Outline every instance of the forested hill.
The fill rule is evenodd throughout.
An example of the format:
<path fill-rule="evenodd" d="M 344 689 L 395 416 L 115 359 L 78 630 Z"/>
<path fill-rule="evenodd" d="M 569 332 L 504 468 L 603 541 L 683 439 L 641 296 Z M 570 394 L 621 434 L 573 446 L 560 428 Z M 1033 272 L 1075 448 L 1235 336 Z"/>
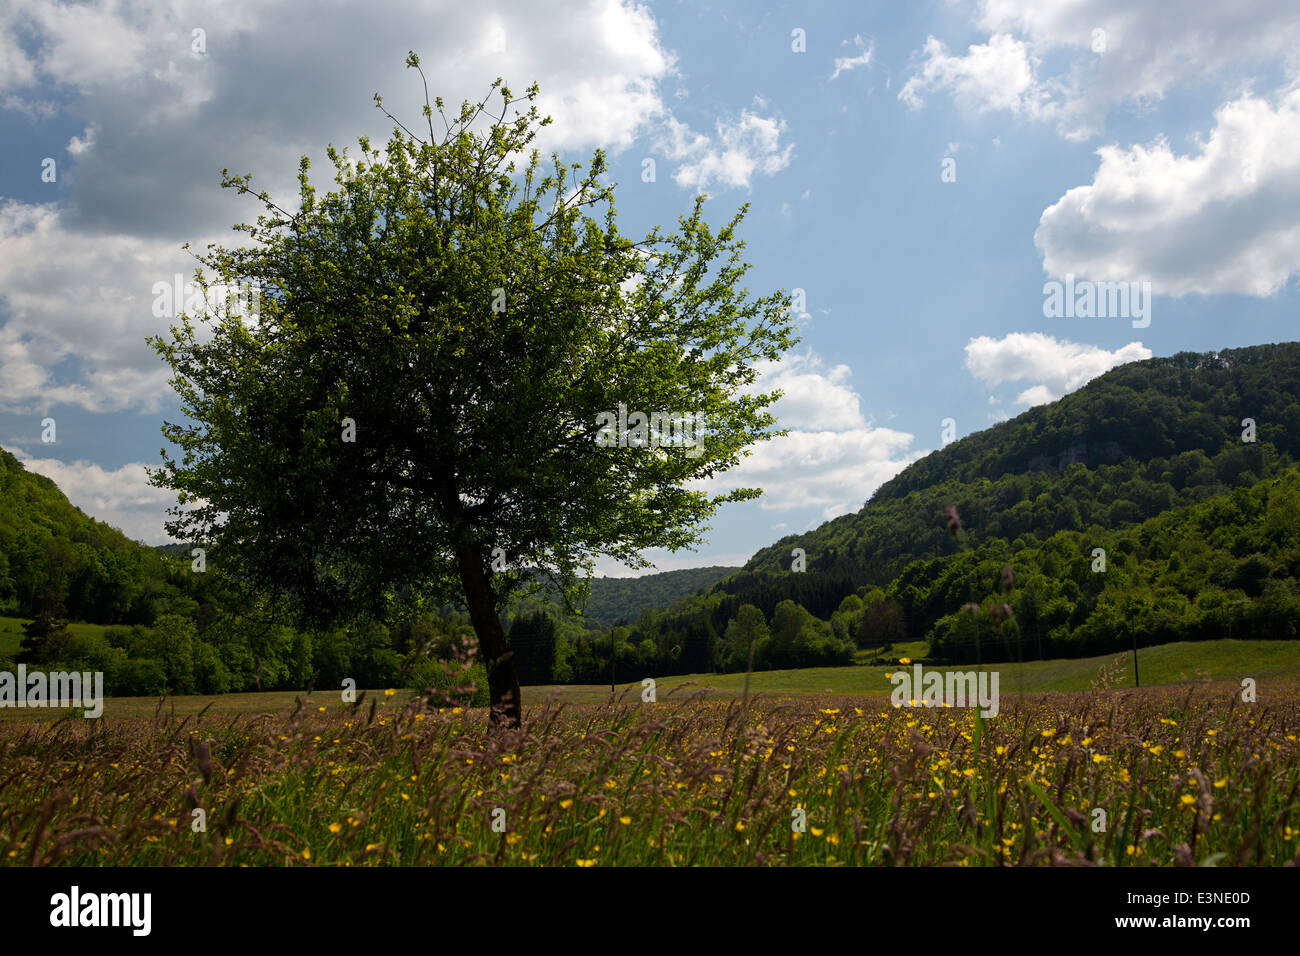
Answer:
<path fill-rule="evenodd" d="M 648 610 L 666 608 L 677 601 L 713 584 L 740 569 L 735 567 L 712 566 L 661 572 L 634 578 L 595 577 L 590 580 L 590 594 L 586 609 L 585 618 L 594 625 L 609 628 L 621 622 L 632 623 Z M 533 609 L 535 602 L 520 601 L 513 610 L 520 614 Z"/>
<path fill-rule="evenodd" d="M 1203 353 L 1186 353 L 1129 364 L 1106 373 L 1070 395 L 955 442 L 914 463 L 880 488 L 862 510 L 833 520 L 804 535 L 789 536 L 755 554 L 745 567 L 747 571 L 788 572 L 793 548 L 805 548 L 808 569 L 884 586 L 913 560 L 951 553 L 953 546 L 942 517 L 945 505 L 956 505 L 972 544 L 1000 537 L 1027 545 L 1059 531 L 1122 527 L 1278 473 L 1300 456 L 1300 342 Z M 1243 441 L 1243 419 L 1254 419 L 1256 442 Z"/>
<path fill-rule="evenodd" d="M 182 598 L 187 583 L 176 571 L 176 562 L 133 541 L 113 527 L 89 517 L 73 505 L 49 478 L 27 471 L 13 455 L 0 448 L 0 616 L 34 617 L 47 597 L 61 605 L 68 618 L 103 623 L 147 623 Z"/>

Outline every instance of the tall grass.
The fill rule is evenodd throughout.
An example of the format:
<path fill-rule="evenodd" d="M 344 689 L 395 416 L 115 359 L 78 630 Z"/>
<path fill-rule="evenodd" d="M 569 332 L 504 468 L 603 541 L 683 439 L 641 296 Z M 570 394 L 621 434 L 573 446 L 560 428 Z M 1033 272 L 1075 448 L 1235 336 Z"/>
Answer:
<path fill-rule="evenodd" d="M 521 731 L 490 733 L 482 710 L 437 709 L 395 697 L 332 711 L 306 703 L 288 715 L 172 718 L 0 724 L 0 864 L 323 865 L 1001 865 L 1280 864 L 1297 861 L 1300 843 L 1299 685 L 1292 683 L 1245 705 L 1233 687 L 1004 696 L 999 717 L 980 721 L 972 710 L 894 708 L 876 698 L 731 701 L 689 700 L 527 709 Z M 206 815 L 206 832 L 195 832 L 193 809 Z"/>

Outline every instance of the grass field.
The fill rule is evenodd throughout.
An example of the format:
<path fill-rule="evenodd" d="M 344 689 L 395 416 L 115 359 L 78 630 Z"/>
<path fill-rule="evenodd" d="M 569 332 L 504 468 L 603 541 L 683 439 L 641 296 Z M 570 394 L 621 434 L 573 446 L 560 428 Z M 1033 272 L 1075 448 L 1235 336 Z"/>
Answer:
<path fill-rule="evenodd" d="M 982 721 L 973 709 L 893 709 L 883 698 L 707 699 L 705 695 L 663 702 L 527 708 L 522 731 L 492 731 L 482 710 L 430 709 L 392 694 L 355 708 L 301 707 L 292 712 L 0 724 L 0 865 L 915 865 L 1046 865 L 1282 864 L 1300 859 L 1300 682 L 1264 680 L 1257 703 L 1241 703 L 1238 685 L 1231 682 L 1139 690 L 1039 693 L 1004 701 L 999 717 Z"/>
<path fill-rule="evenodd" d="M 992 720 L 965 708 L 893 708 L 886 674 L 901 664 L 754 673 L 747 704 L 741 701 L 745 675 L 691 675 L 657 681 L 655 703 L 644 700 L 640 681 L 619 685 L 613 702 L 608 686 L 525 687 L 522 730 L 491 729 L 484 709 L 432 708 L 402 689 L 369 690 L 347 705 L 335 690 L 106 701 L 104 720 L 90 721 L 56 711 L 0 710 L 0 865 L 948 865 L 1300 865 L 1300 643 L 1214 641 L 1141 650 L 1142 689 L 1133 688 L 1130 655 L 998 666 L 1002 704 Z M 1257 700 L 1245 700 L 1240 682 L 1250 676 L 1258 686 Z"/>
<path fill-rule="evenodd" d="M 1139 670 L 1143 687 L 1165 685 L 1230 681 L 1238 683 L 1247 676 L 1260 683 L 1300 677 L 1300 642 L 1222 641 L 1171 644 L 1139 650 Z M 754 672 L 750 679 L 750 693 L 766 697 L 787 698 L 829 694 L 869 698 L 887 696 L 894 688 L 885 675 L 900 667 L 860 666 Z M 1133 687 L 1132 655 L 996 665 L 984 670 L 998 669 L 1001 695 L 1054 691 L 1083 691 L 1091 688 L 1101 666 L 1119 659 L 1120 687 Z M 344 707 L 339 693 L 318 688 L 311 696 L 299 691 L 168 697 L 163 705 L 166 713 L 182 716 L 210 707 L 210 713 L 235 714 L 278 713 L 292 709 L 299 698 L 311 700 L 311 706 Z M 658 679 L 655 696 L 664 701 L 703 690 L 722 701 L 741 697 L 745 681 L 744 674 L 700 674 Z M 552 685 L 523 688 L 524 703 L 604 704 L 610 699 L 609 685 Z M 158 698 L 108 698 L 103 715 L 110 718 L 152 717 L 159 709 Z M 54 720 L 64 715 L 53 711 L 0 709 L 0 720 Z M 624 701 L 640 700 L 643 688 L 639 681 L 616 684 L 617 696 Z M 921 644 L 900 648 L 911 653 L 924 652 Z M 369 692 L 382 697 L 384 688 Z"/>
<path fill-rule="evenodd" d="M 24 634 L 24 625 L 29 623 L 29 619 L 10 617 L 0 617 L 0 658 L 11 658 L 17 653 L 20 642 Z M 100 636 L 107 629 L 104 625 L 81 623 L 71 623 L 67 625 L 69 631 L 80 636 Z"/>

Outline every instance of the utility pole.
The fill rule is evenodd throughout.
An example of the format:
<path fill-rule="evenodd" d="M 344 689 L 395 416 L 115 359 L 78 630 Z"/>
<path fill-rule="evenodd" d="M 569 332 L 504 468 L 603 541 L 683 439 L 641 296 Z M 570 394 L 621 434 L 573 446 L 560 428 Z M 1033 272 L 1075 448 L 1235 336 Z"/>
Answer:
<path fill-rule="evenodd" d="M 1138 658 L 1135 631 L 1132 634 L 1132 646 L 1133 662 L 1135 678 L 1135 686 L 1140 688 L 1140 678 L 1138 670 Z"/>

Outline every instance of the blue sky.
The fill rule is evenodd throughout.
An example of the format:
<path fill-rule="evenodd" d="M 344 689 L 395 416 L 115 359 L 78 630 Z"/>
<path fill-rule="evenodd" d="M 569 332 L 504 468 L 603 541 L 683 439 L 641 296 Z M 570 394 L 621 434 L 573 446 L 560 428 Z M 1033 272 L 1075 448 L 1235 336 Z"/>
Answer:
<path fill-rule="evenodd" d="M 802 344 L 762 379 L 787 391 L 777 410 L 791 435 L 765 445 L 717 486 L 760 484 L 766 497 L 721 512 L 699 553 L 650 554 L 660 569 L 741 561 L 776 538 L 860 507 L 878 485 L 941 443 L 941 421 L 952 417 L 959 437 L 1061 395 L 1125 360 L 1295 339 L 1300 232 L 1300 11 L 1293 2 L 1184 3 L 1175 17 L 1161 0 L 751 5 L 744 3 L 433 3 L 197 2 L 83 3 L 13 0 L 0 11 L 0 444 L 58 482 L 77 506 L 149 543 L 162 542 L 166 495 L 146 484 L 144 466 L 157 464 L 162 419 L 177 417 L 166 369 L 143 342 L 168 324 L 152 315 L 152 285 L 194 268 L 180 244 L 235 241 L 230 225 L 256 217 L 255 205 L 219 188 L 221 167 L 250 172 L 279 199 L 293 200 L 298 156 L 308 154 L 324 187 L 324 144 L 351 145 L 363 133 L 383 142 L 389 126 L 370 99 L 378 91 L 396 115 L 418 117 L 419 79 L 402 67 L 407 49 L 420 52 L 433 92 L 454 103 L 483 93 L 498 74 L 519 91 L 536 79 L 555 123 L 545 144 L 576 160 L 598 145 L 609 151 L 624 231 L 671 225 L 702 190 L 715 224 L 750 202 L 745 226 L 752 292 L 803 289 Z M 1122 317 L 1045 317 L 1045 281 L 1150 282 L 1149 325 Z M 43 418 L 56 419 L 56 442 L 41 442 Z M 43 181 L 44 159 L 54 159 L 57 181 Z"/>

